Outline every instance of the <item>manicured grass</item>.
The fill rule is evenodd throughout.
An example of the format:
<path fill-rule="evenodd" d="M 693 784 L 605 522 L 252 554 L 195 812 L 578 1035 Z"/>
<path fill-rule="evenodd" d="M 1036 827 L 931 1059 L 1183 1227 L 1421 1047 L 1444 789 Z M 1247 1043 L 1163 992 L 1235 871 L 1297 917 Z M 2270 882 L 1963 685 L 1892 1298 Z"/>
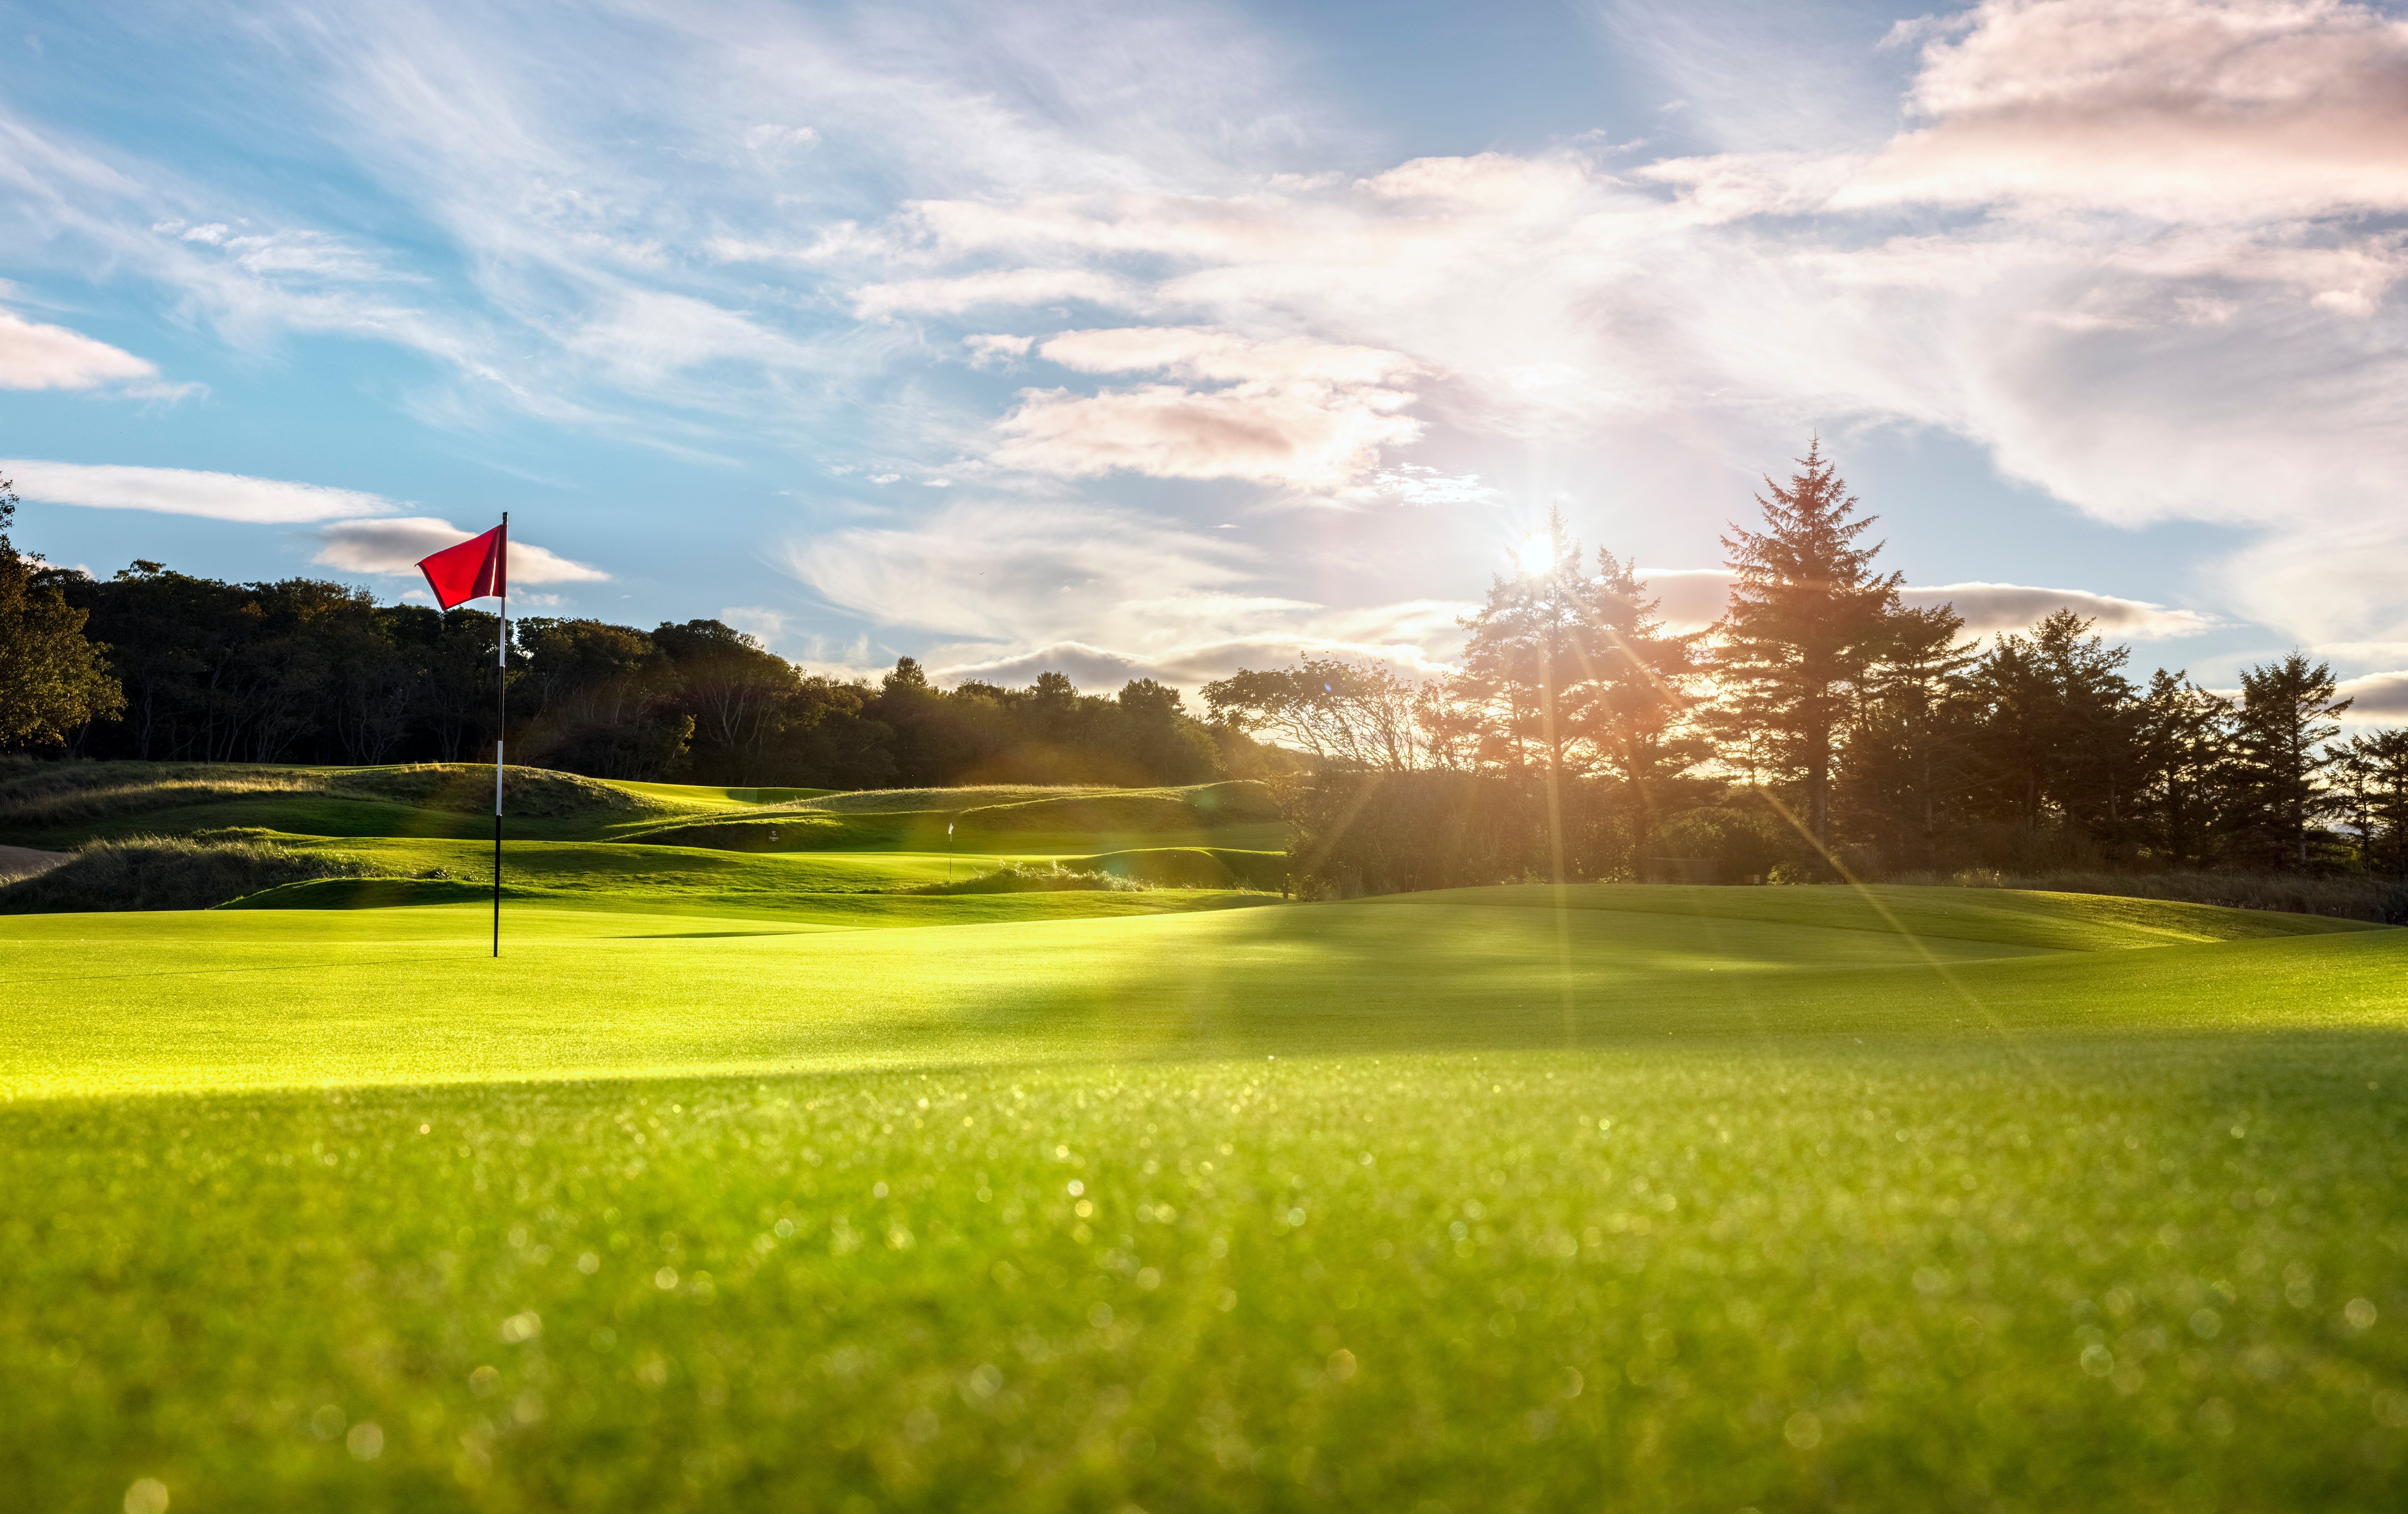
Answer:
<path fill-rule="evenodd" d="M 2066 894 L 2050 910 L 1999 906 L 2000 894 L 1899 891 L 1928 910 L 1915 936 L 1847 891 L 1596 888 L 1569 891 L 1596 907 L 1553 908 L 1551 890 L 1465 892 L 1335 904 L 1092 920 L 1003 913 L 939 930 L 868 930 L 863 924 L 967 919 L 957 899 L 919 899 L 924 914 L 898 917 L 895 895 L 853 896 L 858 913 L 760 918 L 516 905 L 506 912 L 504 958 L 492 962 L 480 907 L 15 918 L 0 928 L 0 968 L 22 990 L 23 1008 L 0 1024 L 0 1092 L 42 1093 L 723 1072 L 1448 1048 L 1611 1045 L 1701 1036 L 1768 1041 L 1805 1034 L 2085 1029 L 2387 1026 L 2401 1022 L 2408 933 L 2291 917 L 2306 935 L 2161 947 L 2170 921 L 2249 934 L 2285 918 L 2159 904 L 2120 921 L 2100 901 Z M 1137 895 L 1066 895 L 1077 907 Z"/>
<path fill-rule="evenodd" d="M 10 1192 L 0 1341 L 17 1407 L 0 1432 L 0 1479 L 34 1508 L 109 1508 L 136 1478 L 161 1480 L 179 1509 L 1274 1508 L 2387 1508 L 2398 1488 L 2408 1420 L 2401 1041 L 2391 1035 L 2203 1033 L 2166 1038 L 1801 1037 L 1782 1044 L 1236 1061 L 38 1102 L 0 1111 Z"/>
<path fill-rule="evenodd" d="M 151 1478 L 177 1510 L 1269 1509 L 2390 1509 L 2408 1455 L 2408 933 L 2321 919 L 2093 896 L 1929 889 L 1510 888 L 1302 906 L 1228 892 L 923 896 L 870 891 L 996 860 L 911 850 L 909 808 L 815 812 L 888 836 L 875 847 L 773 851 L 645 845 L 583 819 L 513 843 L 501 961 L 479 903 L 0 920 L 0 1505 L 111 1511 Z M 285 840 L 480 876 L 480 839 L 394 805 L 381 833 L 281 828 Z M 1228 845 L 1240 826 L 1196 834 L 1011 836 L 1073 855 Z M 319 825 L 364 802 L 306 793 L 222 799 Z"/>

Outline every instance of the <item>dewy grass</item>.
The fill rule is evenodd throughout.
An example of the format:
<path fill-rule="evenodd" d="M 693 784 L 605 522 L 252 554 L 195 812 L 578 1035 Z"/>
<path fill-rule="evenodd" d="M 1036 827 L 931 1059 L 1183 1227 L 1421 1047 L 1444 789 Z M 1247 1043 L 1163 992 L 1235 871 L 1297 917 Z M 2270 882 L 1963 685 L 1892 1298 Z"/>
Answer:
<path fill-rule="evenodd" d="M 437 1510 L 1189 1510 L 2389 1508 L 2408 1454 L 2407 934 L 2334 919 L 2111 896 L 1936 888 L 1502 888 L 1300 907 L 1223 890 L 912 895 L 951 871 L 1172 845 L 1171 838 L 1015 832 L 1010 854 L 916 848 L 943 812 L 816 811 L 840 845 L 777 853 L 634 843 L 669 811 L 724 820 L 739 800 L 718 790 L 516 823 L 500 961 L 481 905 L 40 915 L 0 920 L 0 1506 L 63 1508 Z M 479 822 L 369 778 L 358 793 L 245 792 L 11 839 L 64 845 L 138 825 L 480 877 Z M 329 879 L 285 886 L 296 903 L 405 896 L 398 887 Z M 1179 845 L 1256 845 L 1240 824 Z"/>
<path fill-rule="evenodd" d="M 1804 1039 L 1784 1049 L 1485 1053 L 320 1093 L 21 1105 L 0 1114 L 10 1192 L 0 1341 L 17 1407 L 0 1432 L 0 1479 L 32 1508 L 109 1507 L 136 1478 L 162 1481 L 179 1507 L 1160 1509 L 2387 1507 L 2408 1443 L 2408 1206 L 2397 1158 L 2407 1060 L 2396 1036 L 2307 1035 L 2049 1041 Z"/>

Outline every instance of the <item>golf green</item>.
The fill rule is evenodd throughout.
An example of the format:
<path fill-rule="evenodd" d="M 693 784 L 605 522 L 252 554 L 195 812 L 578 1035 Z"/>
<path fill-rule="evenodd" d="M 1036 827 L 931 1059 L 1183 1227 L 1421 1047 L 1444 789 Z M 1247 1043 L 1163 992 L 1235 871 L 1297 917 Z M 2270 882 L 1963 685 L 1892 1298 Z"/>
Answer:
<path fill-rule="evenodd" d="M 2391 1507 L 2408 1454 L 2408 933 L 2315 919 L 2096 897 L 1921 889 L 1511 888 L 1311 905 L 1172 892 L 951 896 L 864 892 L 882 866 L 917 878 L 912 853 L 707 858 L 603 841 L 564 888 L 531 874 L 506 906 L 500 960 L 476 904 L 0 919 L 12 1012 L 0 1021 L 0 1358 L 18 1408 L 0 1428 L 0 1479 L 30 1509 L 109 1509 L 164 1490 L 177 1509 L 1190 1509 Z M 826 888 L 755 887 L 756 869 L 799 865 Z"/>

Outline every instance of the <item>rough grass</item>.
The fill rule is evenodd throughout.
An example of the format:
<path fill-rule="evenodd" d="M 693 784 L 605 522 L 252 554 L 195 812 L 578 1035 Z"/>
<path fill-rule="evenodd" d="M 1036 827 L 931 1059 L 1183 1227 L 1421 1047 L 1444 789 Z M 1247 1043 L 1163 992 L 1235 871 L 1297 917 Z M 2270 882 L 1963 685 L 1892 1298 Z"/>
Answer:
<path fill-rule="evenodd" d="M 1199 810 L 1182 791 L 1108 792 L 986 806 L 965 810 L 960 819 L 965 829 L 980 833 L 1070 832 L 1144 833 L 1200 829 L 1216 823 L 1218 812 Z"/>
<path fill-rule="evenodd" d="M 979 894 L 1082 891 L 1132 892 L 1148 888 L 1147 883 L 1111 872 L 1069 867 L 1057 863 L 1044 865 L 1010 864 L 972 878 L 920 885 L 908 892 L 926 895 Z"/>
<path fill-rule="evenodd" d="M 450 812 L 489 812 L 493 798 L 491 767 L 472 764 L 427 764 L 366 768 L 295 768 L 241 764 L 60 762 L 13 764 L 0 771 L 0 830 L 33 831 L 224 800 L 282 795 L 314 795 L 379 801 Z M 594 779 L 538 768 L 506 767 L 505 806 L 513 814 L 543 818 L 600 816 L 634 817 L 667 809 L 666 803 Z"/>
<path fill-rule="evenodd" d="M 2224 907 L 2300 913 L 2390 924 L 2408 924 L 2408 879 L 2371 877 L 2328 877 L 2196 872 L 2133 874 L 2066 871 L 2039 874 L 2010 874 L 1992 869 L 1971 869 L 1950 875 L 1910 875 L 1895 881 L 1910 885 L 2004 889 L 2177 900 Z"/>
<path fill-rule="evenodd" d="M 0 914 L 206 909 L 277 885 L 306 879 L 369 877 L 380 871 L 372 863 L 357 856 L 331 851 L 298 851 L 263 840 L 142 836 L 87 842 L 58 866 L 0 886 Z"/>
<path fill-rule="evenodd" d="M 1287 878 L 1287 860 L 1284 853 L 1218 848 L 1150 848 L 1114 851 L 1088 857 L 1062 859 L 1060 865 L 1107 874 L 1154 885 L 1196 888 L 1235 888 L 1277 893 Z"/>

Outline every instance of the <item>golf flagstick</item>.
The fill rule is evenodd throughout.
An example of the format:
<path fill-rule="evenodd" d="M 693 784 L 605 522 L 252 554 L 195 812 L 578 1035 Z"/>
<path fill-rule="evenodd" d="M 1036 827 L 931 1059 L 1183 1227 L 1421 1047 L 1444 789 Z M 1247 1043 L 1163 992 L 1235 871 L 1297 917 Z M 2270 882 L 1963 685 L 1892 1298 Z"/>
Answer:
<path fill-rule="evenodd" d="M 497 679 L 497 722 L 494 746 L 494 847 L 493 921 L 493 956 L 498 958 L 501 892 L 504 730 L 507 715 L 507 512 L 498 527 L 433 554 L 418 563 L 441 609 L 447 611 L 477 597 L 494 597 L 498 602 L 496 653 Z"/>
<path fill-rule="evenodd" d="M 494 761 L 494 834 L 492 956 L 498 959 L 502 870 L 502 828 L 504 780 L 504 731 L 507 716 L 507 572 L 497 572 L 497 718 Z M 504 512 L 499 529 L 499 546 L 495 555 L 506 562 L 508 512 Z"/>

